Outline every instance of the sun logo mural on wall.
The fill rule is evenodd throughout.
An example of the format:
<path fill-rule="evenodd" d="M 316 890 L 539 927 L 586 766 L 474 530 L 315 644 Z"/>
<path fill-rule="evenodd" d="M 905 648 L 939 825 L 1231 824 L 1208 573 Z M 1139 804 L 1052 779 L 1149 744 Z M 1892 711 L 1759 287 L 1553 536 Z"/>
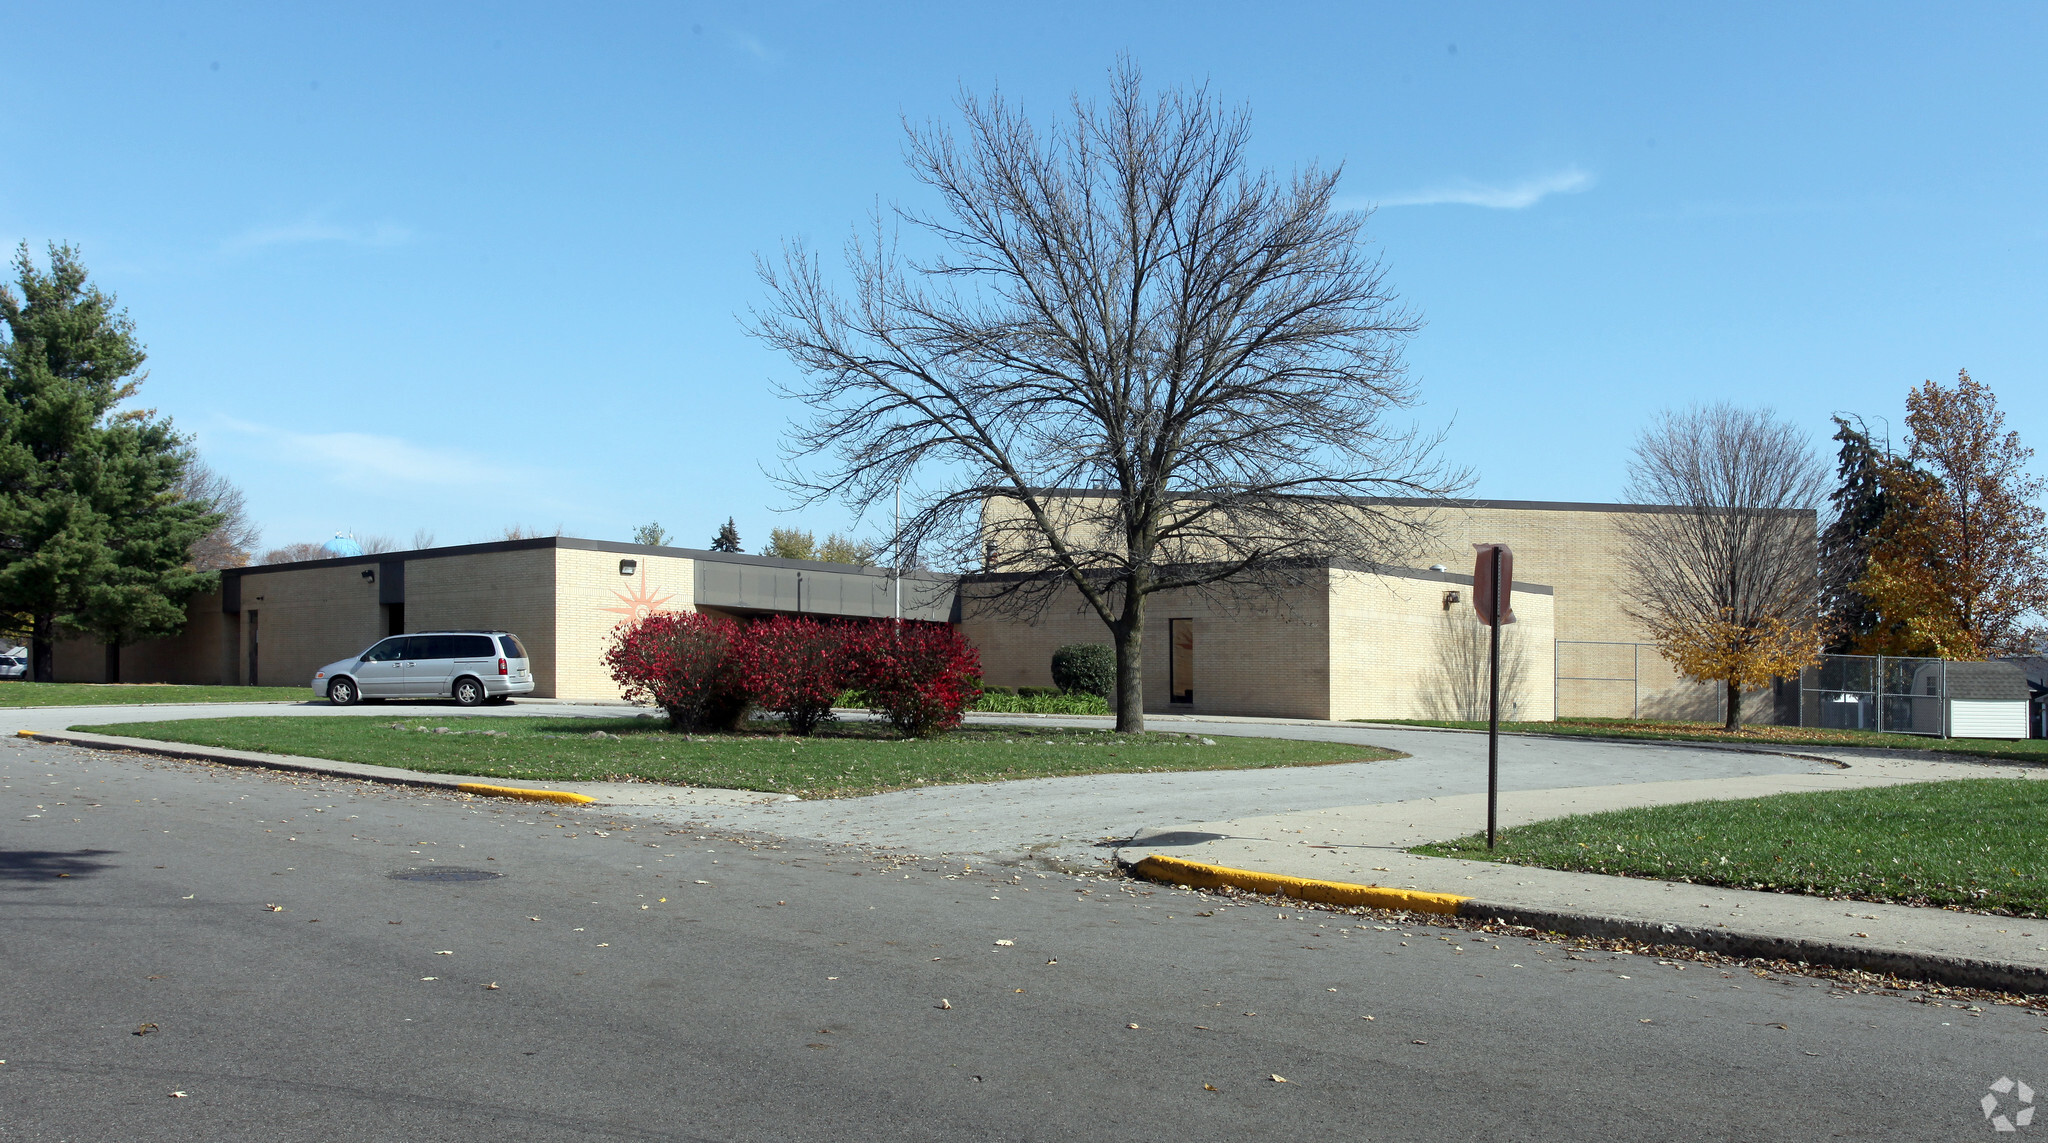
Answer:
<path fill-rule="evenodd" d="M 663 605 L 674 597 L 673 593 L 658 595 L 644 577 L 637 577 L 631 591 L 614 590 L 613 594 L 623 606 L 598 608 L 603 611 L 622 615 L 619 625 L 639 623 L 654 614 L 667 610 Z"/>

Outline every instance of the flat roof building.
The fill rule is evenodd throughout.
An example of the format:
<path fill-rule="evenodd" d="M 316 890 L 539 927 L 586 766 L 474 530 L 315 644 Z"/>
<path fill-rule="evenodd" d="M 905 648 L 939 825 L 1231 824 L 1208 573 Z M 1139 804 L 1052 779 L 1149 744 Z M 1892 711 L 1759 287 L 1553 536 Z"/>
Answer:
<path fill-rule="evenodd" d="M 1469 591 L 1474 542 L 1507 542 L 1517 555 L 1511 607 L 1521 621 L 1504 629 L 1504 700 L 1510 718 L 1537 720 L 1566 715 L 1715 717 L 1716 691 L 1678 678 L 1625 609 L 1628 518 L 1680 509 L 1629 505 L 1470 500 L 1384 500 L 1359 503 L 1414 517 L 1421 539 L 1400 565 L 1303 564 L 1286 585 L 1270 592 L 1180 591 L 1151 596 L 1143 651 L 1147 710 L 1318 718 L 1471 718 L 1483 716 L 1485 630 L 1477 624 Z M 537 696 L 576 699 L 618 698 L 601 658 L 616 625 L 658 610 L 913 619 L 956 623 L 979 650 L 987 684 L 1050 685 L 1050 655 L 1061 644 L 1110 642 L 1108 631 L 1070 585 L 1056 580 L 1041 609 L 1018 611 L 995 599 L 1012 572 L 954 577 L 839 564 L 557 537 L 547 537 L 233 569 L 223 573 L 221 592 L 192 600 L 184 633 L 122 650 L 124 681 L 308 685 L 313 671 L 396 632 L 497 628 L 517 633 L 531 652 Z M 64 682 L 104 679 L 104 649 L 82 638 L 59 644 L 56 670 Z M 1003 535 L 997 504 L 984 517 L 987 536 Z M 990 560 L 1005 566 L 999 542 Z"/>
<path fill-rule="evenodd" d="M 617 624 L 660 610 L 714 612 L 740 617 L 773 613 L 876 618 L 947 620 L 953 611 L 953 580 L 926 574 L 893 575 L 889 569 L 558 537 L 537 538 L 227 569 L 219 591 L 191 600 L 187 628 L 178 636 L 122 649 L 123 681 L 308 686 L 316 668 L 360 652 L 387 635 L 420 630 L 501 629 L 517 634 L 530 652 L 537 697 L 616 700 L 620 692 L 602 665 L 602 655 Z M 61 681 L 101 681 L 105 657 L 98 644 L 80 638 L 58 644 L 57 673 Z"/>

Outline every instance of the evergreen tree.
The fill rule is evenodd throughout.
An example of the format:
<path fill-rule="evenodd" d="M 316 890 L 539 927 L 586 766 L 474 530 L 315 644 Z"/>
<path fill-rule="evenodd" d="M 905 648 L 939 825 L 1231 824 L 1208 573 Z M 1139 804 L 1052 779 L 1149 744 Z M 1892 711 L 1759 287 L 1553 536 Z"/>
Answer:
<path fill-rule="evenodd" d="M 742 553 L 741 540 L 733 519 L 729 517 L 727 522 L 721 527 L 710 545 L 710 550 L 715 552 Z"/>
<path fill-rule="evenodd" d="M 633 542 L 640 545 L 653 546 L 667 546 L 669 539 L 668 532 L 657 522 L 651 522 L 637 528 L 634 533 Z"/>
<path fill-rule="evenodd" d="M 802 560 L 815 560 L 817 556 L 815 536 L 813 532 L 792 528 L 773 528 L 769 543 L 762 554 L 778 558 Z"/>
<path fill-rule="evenodd" d="M 59 621 L 96 634 L 111 643 L 170 634 L 183 624 L 185 601 L 213 578 L 186 568 L 190 544 L 219 521 L 204 505 L 180 498 L 174 489 L 183 471 L 186 443 L 150 411 L 115 411 L 139 387 L 144 354 L 129 319 L 112 297 L 91 284 L 74 248 L 52 243 L 48 273 L 37 268 L 24 242 L 15 259 L 18 292 L 0 284 L 0 539 L 0 608 L 30 616 L 33 679 L 52 681 Z"/>
<path fill-rule="evenodd" d="M 1827 651 L 1838 653 L 1849 652 L 1876 631 L 1882 620 L 1871 601 L 1855 588 L 1864 576 L 1883 522 L 1895 498 L 1888 493 L 1887 469 L 1907 463 L 1891 455 L 1888 442 L 1875 442 L 1859 418 L 1853 425 L 1848 418 L 1836 415 L 1838 451 L 1838 488 L 1829 496 L 1834 508 L 1833 519 L 1820 538 L 1822 604 Z"/>
<path fill-rule="evenodd" d="M 217 583 L 217 574 L 196 568 L 191 551 L 223 518 L 208 505 L 182 496 L 179 487 L 191 454 L 167 421 L 118 416 L 102 440 L 106 479 L 101 481 L 96 505 L 106 521 L 107 552 L 102 571 L 84 589 L 82 597 L 64 623 L 99 638 L 106 647 L 106 682 L 120 682 L 120 649 L 125 644 L 177 634 L 187 620 L 186 601 Z"/>

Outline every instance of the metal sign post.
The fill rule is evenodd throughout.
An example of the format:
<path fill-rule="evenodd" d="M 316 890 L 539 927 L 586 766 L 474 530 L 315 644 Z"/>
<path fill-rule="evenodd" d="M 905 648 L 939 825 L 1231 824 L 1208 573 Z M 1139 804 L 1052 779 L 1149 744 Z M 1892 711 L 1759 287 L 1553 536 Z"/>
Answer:
<path fill-rule="evenodd" d="M 1474 575 L 1474 604 L 1480 620 L 1490 628 L 1490 679 L 1486 837 L 1489 850 L 1495 848 L 1497 840 L 1499 707 L 1500 695 L 1500 629 L 1503 624 L 1515 622 L 1510 603 L 1513 568 L 1513 554 L 1506 544 L 1474 544 L 1477 551 Z"/>

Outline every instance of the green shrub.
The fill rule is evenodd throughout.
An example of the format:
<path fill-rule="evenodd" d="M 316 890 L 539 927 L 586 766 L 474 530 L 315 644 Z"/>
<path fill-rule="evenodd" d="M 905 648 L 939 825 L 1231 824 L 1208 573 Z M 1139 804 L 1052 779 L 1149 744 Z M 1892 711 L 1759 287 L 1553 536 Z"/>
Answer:
<path fill-rule="evenodd" d="M 1000 686 L 983 685 L 981 689 L 984 695 L 996 695 L 1013 696 L 1018 693 L 1016 688 Z"/>
<path fill-rule="evenodd" d="M 981 712 L 1067 715 L 1110 714 L 1107 702 L 1099 696 L 1055 693 L 1030 696 L 992 693 L 984 691 L 974 708 Z M 1023 690 L 1051 691 L 1051 688 L 1019 688 Z"/>
<path fill-rule="evenodd" d="M 1014 692 L 1021 697 L 1030 698 L 1055 697 L 1065 693 L 1060 687 L 1045 687 L 1027 686 L 1018 688 Z"/>
<path fill-rule="evenodd" d="M 1114 693 L 1116 685 L 1116 657 L 1112 647 L 1100 644 L 1075 644 L 1059 647 L 1052 656 L 1051 671 L 1054 682 L 1061 691 L 1069 694 L 1098 696 L 1105 699 Z"/>

